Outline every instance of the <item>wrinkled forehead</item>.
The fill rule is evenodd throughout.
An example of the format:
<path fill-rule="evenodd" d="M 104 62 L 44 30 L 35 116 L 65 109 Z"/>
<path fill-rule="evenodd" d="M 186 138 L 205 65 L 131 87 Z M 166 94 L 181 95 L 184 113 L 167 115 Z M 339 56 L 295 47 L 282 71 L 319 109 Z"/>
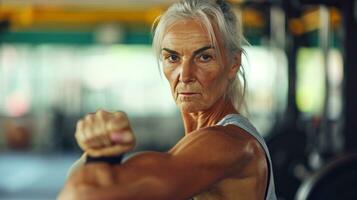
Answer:
<path fill-rule="evenodd" d="M 163 38 L 162 45 L 163 46 L 171 45 L 176 46 L 189 45 L 196 44 L 203 44 L 207 45 L 212 43 L 211 38 L 211 37 L 208 31 L 201 23 L 196 20 L 180 20 L 169 25 L 165 31 Z"/>
<path fill-rule="evenodd" d="M 192 45 L 208 45 L 215 46 L 217 50 L 221 45 L 219 34 L 215 25 L 209 24 L 212 27 L 208 27 L 204 23 L 196 19 L 181 19 L 183 20 L 178 20 L 168 25 L 164 33 L 162 42 L 162 46 L 173 45 L 177 46 Z"/>

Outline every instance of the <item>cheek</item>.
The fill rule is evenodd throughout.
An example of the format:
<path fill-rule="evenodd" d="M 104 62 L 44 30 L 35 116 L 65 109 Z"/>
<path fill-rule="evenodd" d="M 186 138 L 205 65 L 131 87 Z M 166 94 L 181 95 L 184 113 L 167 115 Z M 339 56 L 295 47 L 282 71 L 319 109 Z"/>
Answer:
<path fill-rule="evenodd" d="M 164 74 L 170 85 L 173 91 L 174 89 L 174 88 L 177 84 L 178 77 L 179 75 L 178 70 L 174 70 L 176 69 L 172 67 L 165 67 L 164 65 L 163 70 Z"/>
<path fill-rule="evenodd" d="M 171 74 L 169 70 L 167 70 L 164 66 L 163 68 L 163 72 L 165 76 L 165 77 L 170 83 L 170 74 Z"/>
<path fill-rule="evenodd" d="M 221 78 L 222 80 L 223 73 L 216 69 L 208 70 L 210 69 L 206 69 L 204 70 L 198 70 L 197 77 L 200 81 L 201 83 L 204 87 L 208 87 L 208 86 L 216 84 Z"/>
<path fill-rule="evenodd" d="M 167 67 L 164 66 L 163 69 L 164 74 L 166 78 L 169 82 L 171 85 L 171 83 L 173 79 L 172 75 L 173 77 L 173 71 Z"/>
<path fill-rule="evenodd" d="M 216 98 L 218 94 L 218 97 L 221 93 L 223 94 L 226 88 L 227 84 L 227 79 L 225 75 L 222 71 L 214 70 L 216 71 L 211 70 L 213 71 L 207 71 L 200 73 L 199 72 L 200 81 L 205 90 L 206 95 L 211 98 Z"/>

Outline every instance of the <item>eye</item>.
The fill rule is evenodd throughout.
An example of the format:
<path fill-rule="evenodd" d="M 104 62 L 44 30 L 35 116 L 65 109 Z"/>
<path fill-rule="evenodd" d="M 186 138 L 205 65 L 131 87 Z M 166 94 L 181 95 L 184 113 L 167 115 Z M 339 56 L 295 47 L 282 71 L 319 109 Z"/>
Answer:
<path fill-rule="evenodd" d="M 175 63 L 179 61 L 180 60 L 179 56 L 175 55 L 176 54 L 172 54 L 165 57 L 165 59 L 169 61 L 171 63 Z"/>
<path fill-rule="evenodd" d="M 199 60 L 202 62 L 207 62 L 211 61 L 213 57 L 211 55 L 207 54 L 203 54 L 199 56 Z"/>

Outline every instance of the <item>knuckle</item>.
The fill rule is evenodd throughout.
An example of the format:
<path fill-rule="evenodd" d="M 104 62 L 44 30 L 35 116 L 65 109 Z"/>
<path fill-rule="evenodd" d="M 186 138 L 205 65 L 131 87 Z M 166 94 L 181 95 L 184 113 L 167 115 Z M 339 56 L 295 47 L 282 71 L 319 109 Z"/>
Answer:
<path fill-rule="evenodd" d="M 122 119 L 127 117 L 126 113 L 122 111 L 116 111 L 118 112 L 114 112 L 114 116 L 117 118 Z"/>
<path fill-rule="evenodd" d="M 106 123 L 106 129 L 110 132 L 115 131 L 119 129 L 118 123 L 114 121 L 108 121 L 110 122 Z"/>
<path fill-rule="evenodd" d="M 111 144 L 110 140 L 106 139 L 107 140 L 103 140 L 103 144 L 105 147 L 109 147 Z"/>
<path fill-rule="evenodd" d="M 103 119 L 110 113 L 102 109 L 98 109 L 95 114 L 97 116 L 101 119 Z"/>
<path fill-rule="evenodd" d="M 103 116 L 104 114 L 104 110 L 100 109 L 98 109 L 95 114 L 99 116 Z"/>
<path fill-rule="evenodd" d="M 77 123 L 76 125 L 77 129 L 81 127 L 83 124 L 83 119 L 80 119 Z"/>
<path fill-rule="evenodd" d="M 88 122 L 92 122 L 94 119 L 94 118 L 93 114 L 87 114 L 84 119 L 84 121 Z"/>
<path fill-rule="evenodd" d="M 75 134 L 75 138 L 80 141 L 84 140 L 83 139 L 83 133 L 78 131 L 76 131 Z"/>
<path fill-rule="evenodd" d="M 85 137 L 83 140 L 83 142 L 84 144 L 89 146 L 90 144 L 91 138 L 89 137 Z"/>
<path fill-rule="evenodd" d="M 85 143 L 82 142 L 78 143 L 78 144 L 82 150 L 86 151 L 86 152 L 90 149 L 88 145 Z"/>
<path fill-rule="evenodd" d="M 96 111 L 96 114 L 106 114 L 107 113 L 104 109 L 100 108 Z"/>
<path fill-rule="evenodd" d="M 101 129 L 101 125 L 100 121 L 96 121 L 98 122 L 93 123 L 91 128 L 91 132 L 92 131 L 94 135 L 98 135 L 101 134 L 102 130 Z"/>

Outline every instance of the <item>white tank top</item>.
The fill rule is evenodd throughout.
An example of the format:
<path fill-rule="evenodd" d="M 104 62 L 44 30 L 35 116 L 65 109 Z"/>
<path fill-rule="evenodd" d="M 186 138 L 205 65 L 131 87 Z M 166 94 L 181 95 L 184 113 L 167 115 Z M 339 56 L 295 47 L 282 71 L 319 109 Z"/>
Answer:
<path fill-rule="evenodd" d="M 261 145 L 265 151 L 266 156 L 269 162 L 269 178 L 268 185 L 266 193 L 266 200 L 277 200 L 276 194 L 275 191 L 274 179 L 273 174 L 272 163 L 268 148 L 263 138 L 256 129 L 249 121 L 248 119 L 238 114 L 230 114 L 226 116 L 221 120 L 221 121 L 216 124 L 219 125 L 223 126 L 230 125 L 235 125 L 241 128 L 254 137 Z"/>

